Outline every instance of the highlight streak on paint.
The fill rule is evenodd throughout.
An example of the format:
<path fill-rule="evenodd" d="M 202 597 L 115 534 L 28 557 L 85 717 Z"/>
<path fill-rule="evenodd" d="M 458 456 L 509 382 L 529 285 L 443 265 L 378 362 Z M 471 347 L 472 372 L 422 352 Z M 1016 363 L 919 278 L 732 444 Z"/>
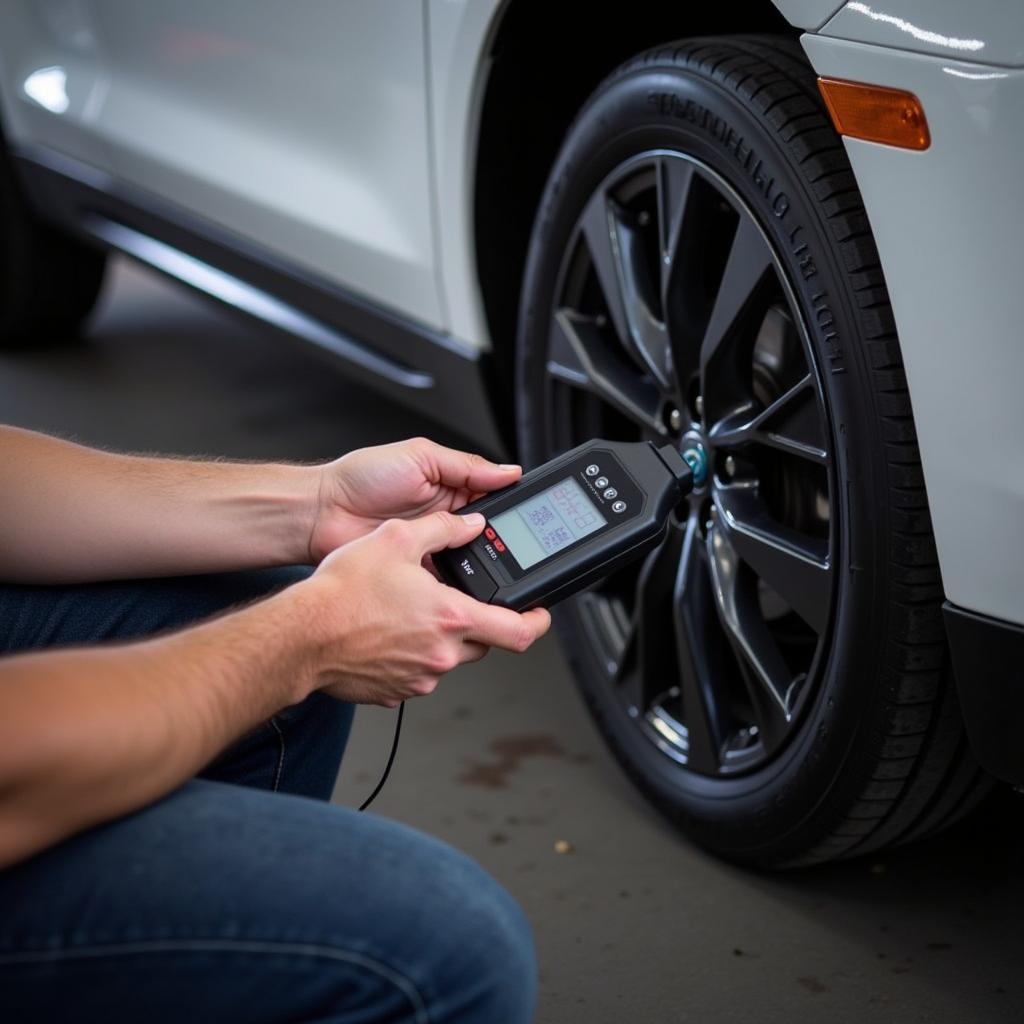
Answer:
<path fill-rule="evenodd" d="M 873 10 L 869 5 L 859 1 L 847 3 L 846 9 L 863 14 L 874 21 L 890 24 L 920 41 L 946 47 L 951 49 L 975 52 L 982 49 L 985 45 L 984 41 L 977 39 L 964 39 L 943 35 L 937 32 L 921 28 L 900 17 Z"/>

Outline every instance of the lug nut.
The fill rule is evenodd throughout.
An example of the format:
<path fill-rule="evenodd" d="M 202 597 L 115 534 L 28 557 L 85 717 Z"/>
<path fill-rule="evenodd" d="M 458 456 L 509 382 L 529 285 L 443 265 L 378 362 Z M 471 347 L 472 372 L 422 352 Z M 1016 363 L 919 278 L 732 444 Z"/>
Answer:
<path fill-rule="evenodd" d="M 734 458 L 732 455 L 728 455 L 725 460 L 724 466 L 726 474 L 730 477 L 735 476 L 736 470 L 736 463 Z"/>
<path fill-rule="evenodd" d="M 704 415 L 704 401 L 702 395 L 697 395 L 695 401 L 695 409 L 698 417 L 702 419 Z"/>
<path fill-rule="evenodd" d="M 677 408 L 672 406 L 668 416 L 668 423 L 671 430 L 677 432 L 681 430 L 683 421 L 681 411 Z"/>

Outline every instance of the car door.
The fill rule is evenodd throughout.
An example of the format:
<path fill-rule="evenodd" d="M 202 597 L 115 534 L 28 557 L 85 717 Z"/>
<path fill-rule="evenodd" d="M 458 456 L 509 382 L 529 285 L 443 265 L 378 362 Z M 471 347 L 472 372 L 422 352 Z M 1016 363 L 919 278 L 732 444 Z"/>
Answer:
<path fill-rule="evenodd" d="M 4 142 L 15 148 L 40 148 L 74 158 L 94 170 L 105 172 L 111 170 L 111 155 L 96 127 L 107 85 L 106 69 L 87 12 L 77 0 L 9 0 L 0 7 L 0 102 Z"/>
<path fill-rule="evenodd" d="M 433 253 L 423 4 L 409 0 L 160 0 L 88 0 L 89 21 L 108 76 L 102 112 L 96 123 L 117 177 L 224 228 L 256 250 L 437 327 L 443 325 Z"/>

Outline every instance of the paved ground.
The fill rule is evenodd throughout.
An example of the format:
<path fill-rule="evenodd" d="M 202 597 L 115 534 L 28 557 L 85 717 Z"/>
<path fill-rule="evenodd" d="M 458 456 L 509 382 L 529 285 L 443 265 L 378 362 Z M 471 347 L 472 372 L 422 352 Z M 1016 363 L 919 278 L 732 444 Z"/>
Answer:
<path fill-rule="evenodd" d="M 714 861 L 683 841 L 641 803 L 604 751 L 578 700 L 555 642 L 546 641 L 520 660 L 497 655 L 450 678 L 435 697 L 408 707 L 404 739 L 391 781 L 376 805 L 379 811 L 436 833 L 481 860 L 522 901 L 535 924 L 542 963 L 542 999 L 538 1020 L 546 1024 L 709 1021 L 767 1024 L 778 1021 L 1005 1022 L 1024 1020 L 1024 800 L 1007 794 L 948 836 L 879 858 L 774 877 L 744 873 Z M 439 430 L 353 387 L 297 345 L 266 337 L 189 296 L 121 265 L 84 346 L 75 350 L 0 358 L 0 420 L 64 432 L 87 442 L 161 451 L 314 459 L 361 445 Z M 393 725 L 392 712 L 361 711 L 335 799 L 354 804 L 369 791 L 383 765 Z M 553 852 L 560 838 L 573 844 L 567 856 Z"/>

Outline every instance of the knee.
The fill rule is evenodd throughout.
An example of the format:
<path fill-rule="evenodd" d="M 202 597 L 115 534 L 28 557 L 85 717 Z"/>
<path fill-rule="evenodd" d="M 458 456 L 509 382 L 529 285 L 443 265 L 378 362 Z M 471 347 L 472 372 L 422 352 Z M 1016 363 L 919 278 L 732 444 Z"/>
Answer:
<path fill-rule="evenodd" d="M 457 887 L 439 909 L 438 932 L 438 973 L 431 986 L 435 996 L 430 1019 L 455 1023 L 500 1021 L 504 1024 L 526 1024 L 532 1019 L 537 995 L 537 963 L 532 929 L 523 911 L 509 893 L 479 866 L 457 854 L 461 862 L 453 871 L 458 877 Z"/>
<path fill-rule="evenodd" d="M 537 972 L 532 930 L 521 909 L 505 889 L 474 861 L 441 841 L 410 828 L 372 815 L 285 799 L 275 811 L 276 834 L 301 836 L 288 860 L 274 859 L 281 877 L 275 891 L 288 892 L 288 914 L 306 941 L 336 946 L 384 968 L 353 980 L 352 971 L 331 972 L 337 983 L 334 997 L 339 1010 L 357 1004 L 366 1006 L 365 1020 L 397 1020 L 396 1000 L 422 1011 L 418 1017 L 436 1024 L 528 1024 L 536 1001 Z M 401 979 L 402 996 L 395 987 L 395 979 Z M 364 992 L 357 999 L 352 985 Z M 343 894 L 343 898 L 331 899 L 329 893 Z"/>
<path fill-rule="evenodd" d="M 498 883 L 491 881 L 492 895 L 488 921 L 476 933 L 482 948 L 486 950 L 486 963 L 480 965 L 479 972 L 483 983 L 482 1000 L 486 1011 L 480 1015 L 482 1020 L 527 1024 L 533 1017 L 537 994 L 537 960 L 532 929 L 522 909 Z"/>

